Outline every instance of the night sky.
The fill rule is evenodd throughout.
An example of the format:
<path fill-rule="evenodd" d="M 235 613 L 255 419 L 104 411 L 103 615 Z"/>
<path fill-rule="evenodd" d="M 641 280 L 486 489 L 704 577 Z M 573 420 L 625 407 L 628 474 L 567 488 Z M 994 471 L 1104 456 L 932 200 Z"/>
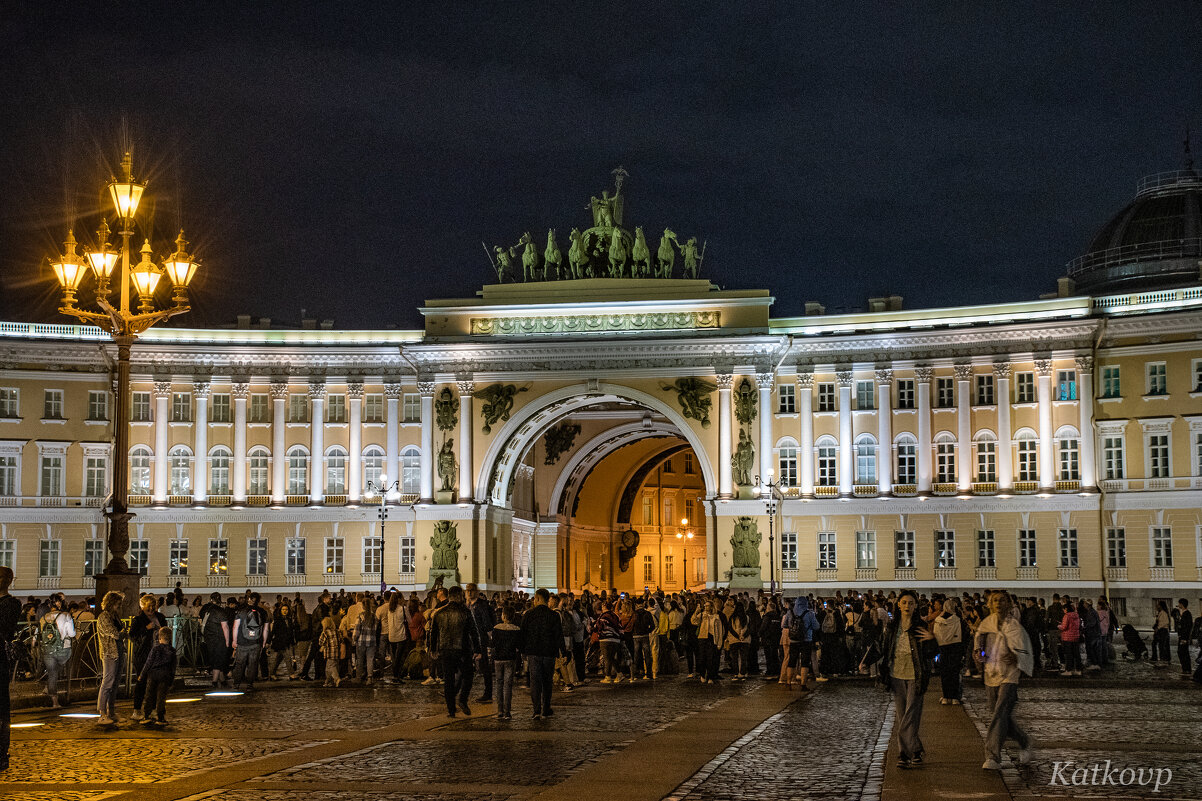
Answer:
<path fill-rule="evenodd" d="M 7 4 L 0 39 L 4 86 L 0 124 L 0 320 L 70 322 L 54 312 L 58 294 L 46 263 L 74 214 L 81 239 L 96 229 L 104 182 L 117 168 L 123 141 L 133 143 L 136 176 L 149 179 L 145 214 L 157 255 L 165 254 L 182 221 L 203 265 L 186 325 L 223 325 L 242 312 L 298 325 L 302 310 L 346 328 L 421 326 L 416 308 L 425 298 L 466 297 L 495 279 L 480 243 L 513 245 L 529 229 L 542 251 L 548 227 L 555 227 L 566 259 L 568 230 L 589 225 L 588 198 L 612 186 L 611 169 L 626 167 L 626 226 L 643 225 L 653 249 L 664 226 L 708 242 L 702 276 L 726 288 L 768 288 L 777 297 L 773 316 L 801 315 L 805 300 L 818 300 L 831 312 L 861 309 L 869 295 L 900 293 L 909 308 L 1030 299 L 1048 291 L 1105 221 L 1130 201 L 1139 176 L 1182 167 L 1185 128 L 1194 128 L 1194 153 L 1202 152 L 1202 3 L 1165 1 L 1150 3 L 670 3 L 490 3 L 474 10 L 445 3 L 272 3 L 280 12 L 242 9 L 255 4 L 102 2 Z"/>

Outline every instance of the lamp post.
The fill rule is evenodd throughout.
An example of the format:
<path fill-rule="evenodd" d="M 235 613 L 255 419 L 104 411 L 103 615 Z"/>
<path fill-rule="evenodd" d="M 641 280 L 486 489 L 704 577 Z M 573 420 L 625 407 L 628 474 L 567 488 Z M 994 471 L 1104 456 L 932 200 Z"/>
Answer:
<path fill-rule="evenodd" d="M 695 535 L 692 529 L 687 526 L 689 522 L 687 518 L 682 518 L 680 522 L 680 526 L 677 530 L 675 535 L 677 539 L 682 541 L 683 550 L 682 559 L 682 571 L 683 581 L 686 591 L 689 585 L 688 578 L 688 570 L 689 566 L 687 556 L 687 546 L 689 541 L 693 540 Z"/>
<path fill-rule="evenodd" d="M 762 482 L 760 476 L 755 476 L 755 484 L 759 489 L 762 495 L 764 490 L 768 491 L 765 498 L 766 508 L 769 519 L 769 555 L 770 577 L 770 595 L 775 595 L 775 564 L 774 541 L 774 519 L 777 509 L 778 499 L 781 495 L 779 482 L 774 481 L 774 471 L 770 466 L 767 470 L 766 480 Z"/>
<path fill-rule="evenodd" d="M 103 572 L 96 575 L 97 600 L 111 588 L 125 593 L 124 611 L 131 611 L 136 604 L 139 574 L 130 570 L 127 559 L 129 546 L 128 521 L 133 515 L 128 510 L 128 459 L 131 346 L 140 334 L 161 321 L 189 311 L 188 287 L 199 265 L 187 251 L 182 229 L 175 242 L 176 250 L 163 259 L 162 266 L 154 264 L 148 237 L 140 248 L 141 260 L 130 268 L 130 243 L 135 231 L 135 216 L 146 185 L 133 178 L 131 154 L 126 152 L 122 161 L 122 178 L 111 178 L 108 187 L 121 237 L 120 251 L 114 251 L 109 243 L 110 229 L 103 219 L 97 232 L 97 247 L 79 256 L 73 230 L 68 230 L 63 254 L 49 264 L 64 293 L 59 312 L 104 329 L 117 345 L 117 377 L 115 386 L 114 449 L 111 508 L 104 513 L 109 520 L 107 543 L 111 556 Z M 90 271 L 96 280 L 93 311 L 78 306 L 76 294 Z M 174 287 L 172 305 L 158 308 L 153 296 L 164 274 Z M 131 286 L 139 299 L 136 312 L 131 307 Z M 119 259 L 120 274 L 112 275 Z"/>
<path fill-rule="evenodd" d="M 395 480 L 390 483 L 386 474 L 381 474 L 379 484 L 368 481 L 366 485 L 366 494 L 372 494 L 379 493 L 380 501 L 377 515 L 380 522 L 380 571 L 381 575 L 380 582 L 380 592 L 382 596 L 386 590 L 386 584 L 384 566 L 385 538 L 385 525 L 388 513 L 387 496 L 390 492 L 398 491 L 400 486 L 400 479 Z"/>

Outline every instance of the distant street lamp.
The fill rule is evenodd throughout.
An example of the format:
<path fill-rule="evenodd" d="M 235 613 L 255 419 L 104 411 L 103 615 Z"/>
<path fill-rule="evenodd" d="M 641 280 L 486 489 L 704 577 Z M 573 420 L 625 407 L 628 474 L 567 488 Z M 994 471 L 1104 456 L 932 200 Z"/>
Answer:
<path fill-rule="evenodd" d="M 390 483 L 386 474 L 381 474 L 379 484 L 368 481 L 366 485 L 366 495 L 379 494 L 380 501 L 377 515 L 380 522 L 380 594 L 386 593 L 386 584 L 384 566 L 385 532 L 385 525 L 388 513 L 387 496 L 390 492 L 399 491 L 400 485 L 400 479 L 395 480 Z"/>
<path fill-rule="evenodd" d="M 688 518 L 681 518 L 680 525 L 676 532 L 675 537 L 683 542 L 682 565 L 682 571 L 683 581 L 686 591 L 689 585 L 688 578 L 688 571 L 689 565 L 687 555 L 687 546 L 689 542 L 693 540 L 695 535 L 692 529 L 688 527 L 689 523 Z"/>
<path fill-rule="evenodd" d="M 128 510 L 128 452 L 131 387 L 130 382 L 130 353 L 132 344 L 141 333 L 163 320 L 189 311 L 187 288 L 199 265 L 187 251 L 182 229 L 175 242 L 176 250 L 163 259 L 162 266 L 154 264 L 148 237 L 140 248 L 141 260 L 130 268 L 130 241 L 135 232 L 135 216 L 146 185 L 133 179 L 131 154 L 124 154 L 121 179 L 113 178 L 108 185 L 122 239 L 119 253 L 111 248 L 109 224 L 102 219 L 97 235 L 97 247 L 79 256 L 73 230 L 68 230 L 63 254 L 49 264 L 63 291 L 60 312 L 104 329 L 112 337 L 118 351 L 114 419 L 114 459 L 111 508 L 104 513 L 109 522 L 107 542 L 111 557 L 103 572 L 95 577 L 98 597 L 111 588 L 125 592 L 125 609 L 132 609 L 136 601 L 139 574 L 130 570 L 127 559 L 129 546 L 128 521 L 133 515 Z M 76 294 L 90 271 L 96 279 L 94 303 L 99 312 L 78 307 Z M 174 287 L 171 307 L 157 308 L 153 295 L 164 274 Z M 137 312 L 131 311 L 131 286 L 138 296 Z M 113 272 L 119 258 L 121 268 L 112 287 Z M 116 306 L 111 301 L 114 290 L 119 295 Z"/>
<path fill-rule="evenodd" d="M 766 481 L 761 482 L 761 476 L 755 476 L 754 482 L 762 496 L 767 491 L 765 499 L 767 514 L 769 518 L 769 552 L 770 574 L 770 595 L 775 595 L 775 564 L 774 541 L 774 518 L 777 510 L 778 498 L 783 497 L 779 482 L 774 481 L 774 470 L 770 466 L 767 470 Z"/>

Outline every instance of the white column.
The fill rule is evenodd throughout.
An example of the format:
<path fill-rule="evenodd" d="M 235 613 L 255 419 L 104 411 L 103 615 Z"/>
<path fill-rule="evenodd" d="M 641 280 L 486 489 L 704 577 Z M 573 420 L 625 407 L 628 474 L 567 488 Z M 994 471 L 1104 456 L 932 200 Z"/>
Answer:
<path fill-rule="evenodd" d="M 324 406 L 327 386 L 322 382 L 310 382 L 309 387 L 309 395 L 311 403 L 310 419 L 309 423 L 311 436 L 309 482 L 309 494 L 311 502 L 319 503 L 323 500 L 325 492 L 324 429 Z"/>
<path fill-rule="evenodd" d="M 758 453 L 758 474 L 763 482 L 767 480 L 768 472 L 773 469 L 773 454 L 771 399 L 771 394 L 774 384 L 774 375 L 770 373 L 757 373 L 756 378 L 758 393 L 758 411 L 760 419 Z"/>
<path fill-rule="evenodd" d="M 364 385 L 362 381 L 347 381 L 347 395 L 349 404 L 348 459 L 348 472 L 347 479 L 348 501 L 357 502 L 362 498 L 362 408 Z"/>
<path fill-rule="evenodd" d="M 272 449 L 272 481 L 271 494 L 273 503 L 284 503 L 287 487 L 286 424 L 286 406 L 289 390 L 287 382 L 276 382 L 271 384 L 270 389 L 273 404 L 272 431 L 273 442 Z"/>
<path fill-rule="evenodd" d="M 153 502 L 158 503 L 167 503 L 169 491 L 168 469 L 169 465 L 168 451 L 169 447 L 168 423 L 169 419 L 169 403 L 171 395 L 171 381 L 155 381 L 153 392 L 155 403 L 154 430 L 154 461 Z"/>
<path fill-rule="evenodd" d="M 1079 458 L 1081 485 L 1084 489 L 1096 487 L 1095 434 L 1093 427 L 1093 397 L 1092 380 L 1093 360 L 1092 356 L 1078 356 L 1076 360 L 1078 375 L 1078 397 L 1081 443 Z"/>
<path fill-rule="evenodd" d="M 993 365 L 997 385 L 998 455 L 998 485 L 1000 491 L 1007 491 L 1013 488 L 1013 450 L 1010 399 L 1010 386 L 1011 364 L 1007 362 L 998 362 Z"/>
<path fill-rule="evenodd" d="M 716 377 L 718 389 L 719 421 L 719 449 L 718 453 L 719 469 L 719 497 L 728 498 L 732 496 L 733 483 L 731 462 L 732 448 L 731 438 L 732 434 L 731 388 L 733 380 L 733 375 L 729 373 L 718 373 Z"/>
<path fill-rule="evenodd" d="M 933 369 L 929 367 L 917 367 L 915 371 L 917 398 L 917 479 L 918 483 L 917 491 L 921 493 L 929 493 L 932 487 L 932 446 L 931 423 L 931 384 L 933 377 Z"/>
<path fill-rule="evenodd" d="M 1052 364 L 1051 360 L 1037 359 L 1035 365 L 1038 375 L 1039 462 L 1039 482 L 1042 489 L 1050 489 L 1055 486 L 1055 468 L 1053 444 L 1052 389 L 1051 382 Z"/>
<path fill-rule="evenodd" d="M 403 386 L 399 383 L 385 383 L 386 405 L 386 465 L 385 474 L 390 482 L 395 481 L 401 478 L 399 450 L 399 435 L 400 405 L 403 394 Z"/>
<path fill-rule="evenodd" d="M 838 384 L 839 398 L 839 454 L 838 477 L 840 493 L 847 496 L 852 494 L 855 465 L 854 458 L 853 427 L 851 394 L 853 379 L 852 370 L 836 370 Z"/>
<path fill-rule="evenodd" d="M 193 389 L 196 406 L 193 424 L 194 442 L 193 481 L 193 501 L 203 502 L 207 495 L 208 482 L 207 457 L 208 446 L 207 442 L 208 424 L 208 403 L 212 385 L 208 382 L 194 382 Z"/>
<path fill-rule="evenodd" d="M 459 482 L 458 501 L 463 502 L 471 502 L 474 493 L 473 482 L 474 469 L 473 458 L 473 402 L 474 382 L 470 380 L 461 380 L 456 383 L 459 394 Z"/>
<path fill-rule="evenodd" d="M 421 470 L 420 481 L 420 495 L 422 501 L 432 501 L 434 496 L 433 490 L 434 482 L 434 441 L 433 437 L 434 419 L 434 409 L 433 405 L 435 390 L 435 383 L 431 381 L 418 381 L 418 387 L 420 395 L 421 448 L 420 459 Z"/>
<path fill-rule="evenodd" d="M 814 448 L 812 408 L 814 373 L 798 373 L 797 383 L 800 394 L 799 399 L 800 442 L 799 453 L 799 477 L 801 494 L 808 496 L 814 493 L 815 452 Z"/>
<path fill-rule="evenodd" d="M 957 379 L 957 414 L 958 488 L 963 492 L 971 489 L 973 474 L 973 462 L 974 456 L 971 429 L 971 387 L 973 368 L 971 364 L 957 364 L 954 368 Z"/>
<path fill-rule="evenodd" d="M 875 374 L 878 398 L 877 406 L 878 430 L 878 485 L 880 493 L 885 494 L 892 492 L 892 467 L 893 463 L 891 394 L 893 382 L 893 371 L 889 369 L 878 369 Z"/>
<path fill-rule="evenodd" d="M 231 392 L 234 408 L 233 457 L 233 473 L 231 477 L 232 500 L 236 503 L 245 503 L 247 495 L 247 449 L 246 445 L 247 425 L 247 403 L 249 383 L 234 383 L 231 388 Z"/>

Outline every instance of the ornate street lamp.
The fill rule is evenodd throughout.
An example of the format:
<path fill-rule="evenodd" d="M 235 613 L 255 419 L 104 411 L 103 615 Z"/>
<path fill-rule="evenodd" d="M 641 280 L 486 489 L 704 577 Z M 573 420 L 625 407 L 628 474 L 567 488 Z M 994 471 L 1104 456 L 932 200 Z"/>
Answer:
<path fill-rule="evenodd" d="M 675 536 L 677 539 L 682 541 L 683 550 L 682 557 L 682 568 L 683 584 L 687 591 L 689 585 L 688 578 L 688 571 L 689 565 L 687 555 L 687 549 L 688 543 L 694 539 L 694 531 L 688 526 L 689 522 L 687 518 L 682 518 L 680 522 L 680 526 L 677 530 Z"/>
<path fill-rule="evenodd" d="M 762 481 L 759 475 L 755 476 L 754 482 L 761 496 L 763 496 L 766 504 L 766 511 L 769 518 L 769 555 L 770 577 L 770 595 L 775 595 L 775 563 L 774 540 L 774 520 L 777 509 L 778 501 L 783 495 L 780 490 L 780 483 L 774 480 L 774 470 L 770 466 L 767 470 L 766 481 Z"/>
<path fill-rule="evenodd" d="M 400 479 L 389 482 L 387 474 L 381 474 L 379 484 L 368 481 L 365 490 L 367 495 L 378 494 L 380 499 L 377 515 L 380 522 L 380 592 L 382 596 L 386 591 L 386 584 L 384 566 L 385 532 L 385 525 L 388 513 L 387 500 L 388 493 L 400 490 Z"/>
<path fill-rule="evenodd" d="M 199 265 L 187 252 L 182 230 L 176 241 L 176 251 L 164 260 L 163 268 L 154 263 L 148 237 L 140 250 L 141 260 L 130 268 L 130 242 L 135 232 L 135 216 L 146 185 L 133 178 L 131 154 L 127 152 L 122 159 L 122 177 L 110 179 L 109 189 L 121 235 L 120 251 L 111 249 L 109 224 L 103 220 L 97 233 L 98 246 L 81 257 L 72 231 L 68 231 L 63 254 L 49 264 L 64 293 L 59 312 L 104 329 L 116 343 L 118 371 L 115 387 L 114 452 L 111 507 L 105 514 L 109 521 L 107 544 L 111 557 L 103 572 L 95 577 L 98 599 L 111 588 L 125 592 L 125 609 L 132 609 L 137 599 L 138 573 L 130 571 L 127 559 L 129 546 L 128 521 L 133 515 L 128 510 L 128 460 L 131 346 L 139 335 L 157 323 L 190 310 L 187 289 Z M 90 270 L 96 281 L 94 304 L 98 311 L 79 307 L 76 294 Z M 164 274 L 175 288 L 171 306 L 158 308 L 153 296 Z M 138 310 L 131 309 L 131 287 L 138 297 Z M 120 267 L 115 288 L 111 285 L 118 259 Z"/>

